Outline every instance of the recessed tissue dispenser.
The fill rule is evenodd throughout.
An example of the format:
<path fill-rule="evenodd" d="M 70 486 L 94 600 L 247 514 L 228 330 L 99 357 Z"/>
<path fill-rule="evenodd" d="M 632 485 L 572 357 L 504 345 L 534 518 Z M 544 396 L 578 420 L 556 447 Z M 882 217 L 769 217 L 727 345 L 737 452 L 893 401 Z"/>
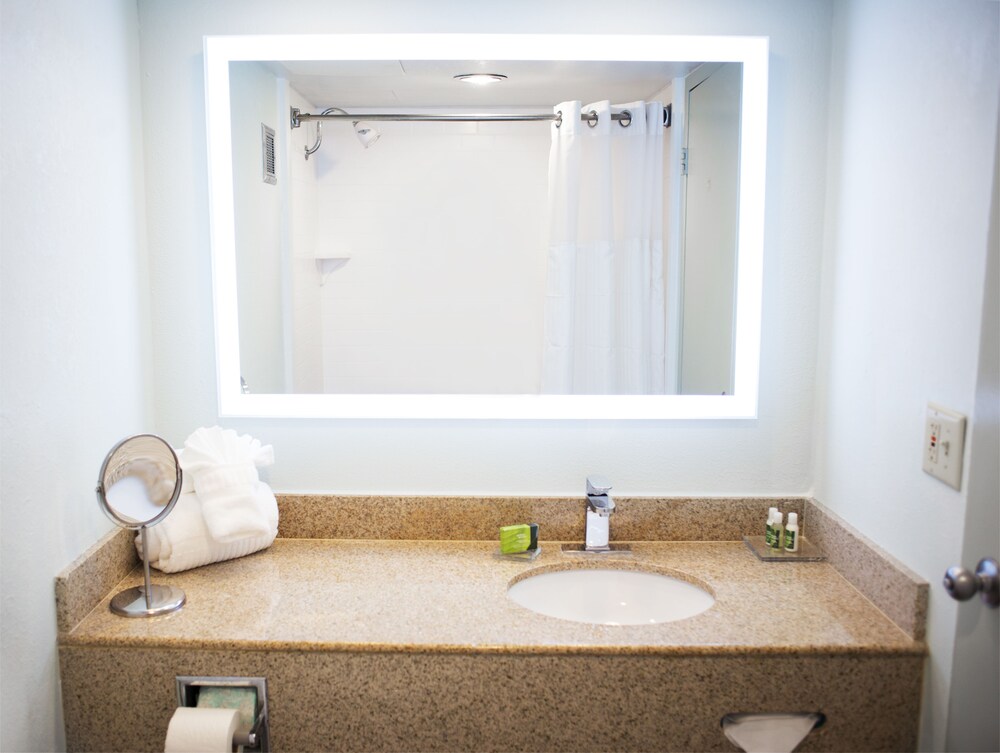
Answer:
<path fill-rule="evenodd" d="M 268 724 L 266 677 L 212 677 L 178 676 L 176 680 L 178 706 L 171 718 L 166 735 L 165 750 L 169 753 L 188 753 L 192 751 L 225 751 L 229 753 L 236 749 L 265 753 L 270 752 Z"/>

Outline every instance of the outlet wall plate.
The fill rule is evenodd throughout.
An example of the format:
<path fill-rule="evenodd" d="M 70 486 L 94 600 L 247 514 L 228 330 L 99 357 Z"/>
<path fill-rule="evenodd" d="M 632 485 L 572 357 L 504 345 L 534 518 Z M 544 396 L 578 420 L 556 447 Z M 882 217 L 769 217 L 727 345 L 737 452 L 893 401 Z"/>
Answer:
<path fill-rule="evenodd" d="M 960 489 L 961 485 L 966 419 L 964 415 L 948 409 L 934 403 L 928 403 L 925 421 L 922 467 L 924 471 L 956 489 Z"/>

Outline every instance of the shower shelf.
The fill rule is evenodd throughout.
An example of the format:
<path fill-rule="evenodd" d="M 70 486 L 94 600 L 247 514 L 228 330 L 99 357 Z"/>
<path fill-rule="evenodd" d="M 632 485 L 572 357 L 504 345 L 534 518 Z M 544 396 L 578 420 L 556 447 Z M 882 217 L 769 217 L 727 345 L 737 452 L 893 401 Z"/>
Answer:
<path fill-rule="evenodd" d="M 317 257 L 315 260 L 317 271 L 320 276 L 320 286 L 324 285 L 331 274 L 345 266 L 351 260 L 351 255 L 338 257 Z"/>

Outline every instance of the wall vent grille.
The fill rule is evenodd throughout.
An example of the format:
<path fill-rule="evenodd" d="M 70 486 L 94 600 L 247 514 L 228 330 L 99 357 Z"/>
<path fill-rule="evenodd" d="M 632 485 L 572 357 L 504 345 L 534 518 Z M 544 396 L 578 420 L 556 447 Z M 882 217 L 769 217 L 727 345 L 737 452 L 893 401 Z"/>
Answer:
<path fill-rule="evenodd" d="M 277 183 L 276 169 L 275 140 L 275 130 L 261 123 L 262 152 L 263 182 L 273 185 Z"/>

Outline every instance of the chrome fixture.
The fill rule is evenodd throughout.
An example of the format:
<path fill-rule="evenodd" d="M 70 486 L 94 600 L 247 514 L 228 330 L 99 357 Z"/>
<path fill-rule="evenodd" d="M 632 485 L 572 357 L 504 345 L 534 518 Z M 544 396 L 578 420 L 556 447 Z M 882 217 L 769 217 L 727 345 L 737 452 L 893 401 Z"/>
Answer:
<path fill-rule="evenodd" d="M 947 592 L 955 599 L 961 601 L 969 600 L 978 592 L 983 603 L 994 609 L 1000 607 L 1000 572 L 997 560 L 990 558 L 984 558 L 978 564 L 974 573 L 967 568 L 960 566 L 953 566 L 947 570 L 943 580 L 943 584 Z"/>
<path fill-rule="evenodd" d="M 353 121 L 353 127 L 356 135 L 361 143 L 366 149 L 378 141 L 382 133 L 375 127 L 368 123 L 360 121 Z"/>
<path fill-rule="evenodd" d="M 363 113 L 349 114 L 339 108 L 330 108 L 318 114 L 305 113 L 294 106 L 291 110 L 290 124 L 292 128 L 300 127 L 303 122 L 348 119 L 357 123 L 361 121 L 459 122 L 482 122 L 499 121 L 510 122 L 553 121 L 558 127 L 562 123 L 562 112 L 538 114 L 492 113 Z M 632 117 L 628 110 L 618 113 L 611 113 L 610 118 L 625 127 L 631 123 Z M 598 114 L 593 111 L 581 114 L 580 119 L 593 127 L 598 121 Z M 665 107 L 663 113 L 663 126 L 670 127 L 670 108 Z M 311 155 L 318 147 L 321 140 L 319 138 L 313 148 L 305 150 Z"/>
<path fill-rule="evenodd" d="M 143 585 L 126 589 L 116 594 L 110 602 L 111 612 L 126 617 L 149 617 L 168 613 L 180 609 L 186 601 L 185 593 L 174 585 L 151 584 L 147 537 L 147 529 L 163 520 L 171 512 L 181 493 L 183 475 L 176 453 L 163 438 L 150 434 L 141 434 L 124 439 L 113 447 L 101 466 L 96 493 L 100 507 L 113 522 L 124 528 L 140 531 L 144 573 Z"/>
<path fill-rule="evenodd" d="M 198 697 L 202 690 L 217 689 L 252 689 L 254 693 L 253 719 L 244 719 L 241 713 L 240 724 L 234 734 L 233 749 L 238 749 L 246 753 L 270 753 L 268 704 L 267 703 L 267 682 L 265 677 L 222 677 L 200 676 L 179 676 L 175 678 L 178 708 L 198 708 Z"/>
<path fill-rule="evenodd" d="M 600 475 L 589 475 L 586 480 L 586 511 L 585 540 L 584 544 L 563 544 L 562 551 L 566 554 L 632 554 L 629 544 L 610 544 L 610 516 L 616 510 L 616 505 L 609 493 L 612 487 L 608 479 Z"/>
<path fill-rule="evenodd" d="M 296 128 L 305 120 L 317 120 L 317 137 L 313 146 L 304 148 L 306 160 L 319 149 L 322 142 L 322 121 L 330 119 L 352 119 L 355 133 L 362 145 L 367 149 L 379 139 L 381 135 L 380 131 L 368 123 L 362 122 L 360 117 L 351 115 L 341 108 L 333 107 L 328 108 L 319 115 L 302 114 L 299 109 L 292 107 L 291 112 L 291 127 Z M 374 119 L 370 116 L 365 117 L 369 120 Z"/>
<path fill-rule="evenodd" d="M 610 550 L 609 543 L 610 534 L 609 530 L 610 516 L 615 511 L 615 502 L 609 494 L 612 487 L 610 481 L 601 475 L 591 475 L 586 478 L 586 489 L 587 503 L 586 518 L 585 551 L 590 552 L 605 552 Z"/>
<path fill-rule="evenodd" d="M 585 540 L 583 544 L 563 544 L 561 548 L 564 554 L 620 554 L 631 555 L 631 547 L 627 544 L 610 544 L 610 516 L 616 509 L 616 504 L 609 493 L 612 488 L 611 482 L 604 476 L 595 474 L 586 478 L 586 505 Z"/>
<path fill-rule="evenodd" d="M 507 76 L 503 74 L 491 73 L 466 73 L 453 76 L 455 80 L 475 85 L 487 85 L 501 82 L 506 80 Z"/>

